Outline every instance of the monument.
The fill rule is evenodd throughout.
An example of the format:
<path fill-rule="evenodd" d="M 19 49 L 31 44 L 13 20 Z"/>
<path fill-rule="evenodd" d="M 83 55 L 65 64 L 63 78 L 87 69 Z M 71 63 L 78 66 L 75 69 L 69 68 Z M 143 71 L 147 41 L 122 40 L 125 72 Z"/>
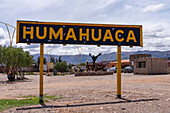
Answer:
<path fill-rule="evenodd" d="M 92 53 L 89 53 L 89 57 L 90 55 L 93 61 L 93 66 L 95 63 L 95 62 L 100 55 L 102 55 L 102 53 L 100 53 L 96 56 L 90 54 Z"/>

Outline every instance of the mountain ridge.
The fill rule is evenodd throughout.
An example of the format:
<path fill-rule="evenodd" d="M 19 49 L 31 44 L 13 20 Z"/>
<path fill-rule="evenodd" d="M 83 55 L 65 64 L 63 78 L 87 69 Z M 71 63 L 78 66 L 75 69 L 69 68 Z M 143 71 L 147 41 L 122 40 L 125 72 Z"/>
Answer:
<path fill-rule="evenodd" d="M 146 50 L 144 51 L 128 52 L 122 52 L 121 55 L 122 56 L 121 59 L 129 59 L 129 55 L 136 54 L 151 54 L 153 58 L 154 57 L 163 58 L 167 58 L 167 53 L 169 53 L 168 57 L 169 56 L 170 58 L 170 51 L 150 51 Z M 51 55 L 53 54 L 49 55 L 50 56 L 55 58 L 55 59 L 60 57 L 58 56 L 62 56 L 61 58 L 62 60 L 67 62 L 68 63 L 78 64 L 79 53 L 78 55 Z M 113 61 L 117 60 L 117 52 L 111 52 L 113 53 L 103 54 L 102 55 L 98 57 L 97 62 L 104 61 Z M 85 63 L 88 59 L 89 62 L 92 62 L 92 60 L 90 56 L 85 54 L 82 54 L 81 57 L 81 63 Z M 39 56 L 39 54 L 34 54 L 33 57 L 34 60 L 37 60 Z M 44 58 L 48 59 L 48 55 L 46 54 L 44 54 Z"/>

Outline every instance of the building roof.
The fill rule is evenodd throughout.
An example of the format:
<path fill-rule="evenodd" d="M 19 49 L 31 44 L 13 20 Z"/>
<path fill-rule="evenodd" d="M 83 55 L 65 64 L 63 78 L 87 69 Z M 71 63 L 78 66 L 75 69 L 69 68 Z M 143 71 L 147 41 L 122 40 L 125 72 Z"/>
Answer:
<path fill-rule="evenodd" d="M 138 55 L 145 56 L 151 56 L 151 54 L 132 54 L 129 56 L 140 56 Z"/>
<path fill-rule="evenodd" d="M 120 63 L 129 63 L 129 59 L 124 59 L 120 61 L 122 62 Z M 109 63 L 117 64 L 117 61 L 113 62 L 111 62 Z"/>

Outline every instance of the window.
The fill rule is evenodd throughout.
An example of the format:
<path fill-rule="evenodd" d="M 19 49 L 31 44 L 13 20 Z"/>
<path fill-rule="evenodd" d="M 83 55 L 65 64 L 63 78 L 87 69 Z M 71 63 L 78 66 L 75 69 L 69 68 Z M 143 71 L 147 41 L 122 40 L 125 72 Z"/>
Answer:
<path fill-rule="evenodd" d="M 140 61 L 142 62 L 137 62 L 136 68 L 146 68 L 146 61 Z"/>
<path fill-rule="evenodd" d="M 134 65 L 134 61 L 132 61 L 132 67 Z"/>

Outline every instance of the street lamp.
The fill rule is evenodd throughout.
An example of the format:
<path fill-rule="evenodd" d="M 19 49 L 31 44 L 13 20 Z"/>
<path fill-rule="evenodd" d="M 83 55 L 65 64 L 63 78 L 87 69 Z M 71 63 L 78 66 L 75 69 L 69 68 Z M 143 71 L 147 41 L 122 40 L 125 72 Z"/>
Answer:
<path fill-rule="evenodd" d="M 0 22 L 0 23 L 5 25 L 7 29 L 9 37 L 10 42 L 10 46 L 12 46 L 12 44 L 15 32 L 16 28 L 13 26 L 9 24 L 2 22 Z M 12 35 L 12 38 L 9 30 L 9 29 L 8 25 L 9 26 L 13 28 L 14 28 Z"/>
<path fill-rule="evenodd" d="M 78 66 L 80 62 L 81 64 L 81 56 L 82 50 L 86 51 L 84 49 L 79 47 L 80 46 L 76 46 L 78 50 L 79 54 L 78 62 Z"/>
<path fill-rule="evenodd" d="M 9 24 L 4 22 L 0 22 L 0 23 L 5 25 L 7 29 L 9 37 L 10 43 L 11 48 L 12 46 L 12 44 L 15 32 L 16 28 L 13 26 Z M 10 34 L 9 27 L 8 26 L 12 27 L 14 29 L 12 34 L 12 38 Z M 11 66 L 10 64 L 10 68 L 9 72 L 11 73 Z"/>
<path fill-rule="evenodd" d="M 48 57 L 47 66 L 47 70 L 48 72 L 47 73 L 49 74 L 49 67 L 50 61 L 49 56 L 52 50 L 53 49 L 50 49 L 46 51 L 46 53 Z"/>

